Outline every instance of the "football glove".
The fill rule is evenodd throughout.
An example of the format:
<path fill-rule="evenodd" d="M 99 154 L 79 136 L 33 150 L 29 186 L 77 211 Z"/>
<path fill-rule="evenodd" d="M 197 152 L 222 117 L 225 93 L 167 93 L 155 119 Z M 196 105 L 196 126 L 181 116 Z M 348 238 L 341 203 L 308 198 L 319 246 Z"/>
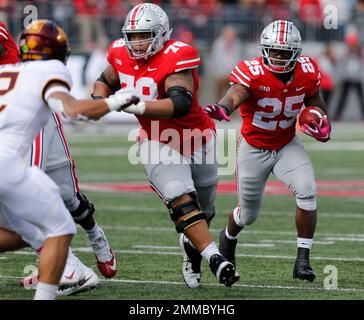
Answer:
<path fill-rule="evenodd" d="M 137 94 L 135 90 L 129 89 L 123 89 L 118 91 L 113 95 L 112 95 L 105 99 L 105 101 L 107 104 L 110 110 L 120 111 L 123 110 L 132 105 L 138 104 L 140 101 L 139 95 Z"/>
<path fill-rule="evenodd" d="M 313 128 L 307 124 L 306 123 L 301 126 L 301 130 L 306 134 L 314 138 L 318 141 L 322 142 L 326 142 L 331 139 L 330 138 L 331 129 L 327 119 L 327 118 L 326 114 L 322 119 L 323 124 L 321 128 L 318 123 L 315 121 L 312 122 Z"/>
<path fill-rule="evenodd" d="M 228 122 L 230 122 L 229 113 L 229 111 L 227 107 L 221 104 L 216 103 L 212 105 L 207 105 L 206 109 L 205 107 L 205 112 L 213 119 L 219 120 L 220 121 L 224 120 Z"/>

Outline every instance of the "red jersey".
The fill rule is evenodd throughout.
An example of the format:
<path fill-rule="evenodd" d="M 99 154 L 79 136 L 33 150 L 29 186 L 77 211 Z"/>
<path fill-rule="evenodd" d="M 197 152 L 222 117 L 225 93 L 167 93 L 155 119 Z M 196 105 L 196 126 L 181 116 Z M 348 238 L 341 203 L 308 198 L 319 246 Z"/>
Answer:
<path fill-rule="evenodd" d="M 0 44 L 4 46 L 6 50 L 6 52 L 3 57 L 0 58 L 0 65 L 7 64 L 12 64 L 16 63 L 20 61 L 18 48 L 13 39 L 11 35 L 4 24 L 0 21 Z"/>
<path fill-rule="evenodd" d="M 270 71 L 263 64 L 262 57 L 258 57 L 253 60 L 247 61 L 242 61 L 231 71 L 230 82 L 248 87 L 251 93 L 251 98 L 240 106 L 240 111 L 243 121 L 241 132 L 248 143 L 253 146 L 259 148 L 273 150 L 279 150 L 293 139 L 295 135 L 295 128 L 296 118 L 299 113 L 304 103 L 304 99 L 313 95 L 319 88 L 321 75 L 315 63 L 308 56 L 300 56 L 295 66 L 293 80 L 286 84 L 281 81 Z"/>
<path fill-rule="evenodd" d="M 165 96 L 165 80 L 171 74 L 190 69 L 192 70 L 194 85 L 193 102 L 188 114 L 182 118 L 164 119 L 156 119 L 137 116 L 145 135 L 151 140 L 157 140 L 166 143 L 170 136 L 171 128 L 178 132 L 180 139 L 179 143 L 186 142 L 189 134 L 186 135 L 186 128 L 191 130 L 198 129 L 202 132 L 206 129 L 215 129 L 215 124 L 205 112 L 198 103 L 197 94 L 199 83 L 196 69 L 200 63 L 200 59 L 198 53 L 193 47 L 181 42 L 173 40 L 168 41 L 158 53 L 146 59 L 131 59 L 129 55 L 123 39 L 120 39 L 113 42 L 109 47 L 107 59 L 119 75 L 121 88 L 133 88 L 138 91 L 143 101 L 149 101 L 163 99 Z"/>

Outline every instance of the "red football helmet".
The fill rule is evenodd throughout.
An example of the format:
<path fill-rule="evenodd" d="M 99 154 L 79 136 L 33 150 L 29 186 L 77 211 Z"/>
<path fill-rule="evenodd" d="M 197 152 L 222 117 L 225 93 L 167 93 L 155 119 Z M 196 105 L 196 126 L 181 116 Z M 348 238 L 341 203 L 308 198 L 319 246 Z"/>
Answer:
<path fill-rule="evenodd" d="M 70 48 L 67 36 L 61 27 L 60 27 L 53 21 L 43 19 L 45 20 L 37 20 L 28 25 L 22 33 L 20 37 L 19 47 L 20 51 L 20 57 L 22 61 L 35 60 L 45 60 L 56 59 L 66 63 L 70 52 Z"/>

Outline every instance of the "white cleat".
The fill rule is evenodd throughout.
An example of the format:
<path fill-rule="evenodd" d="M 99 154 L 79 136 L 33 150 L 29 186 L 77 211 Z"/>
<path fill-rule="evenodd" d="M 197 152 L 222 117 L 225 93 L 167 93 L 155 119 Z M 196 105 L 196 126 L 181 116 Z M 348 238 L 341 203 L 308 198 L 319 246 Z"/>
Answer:
<path fill-rule="evenodd" d="M 66 288 L 62 290 L 60 288 L 56 294 L 64 296 L 73 295 L 83 292 L 88 291 L 89 291 L 95 288 L 99 285 L 99 281 L 98 277 L 94 271 L 86 266 L 81 262 L 81 267 L 83 270 L 85 277 L 84 279 L 79 282 L 76 286 Z"/>
<path fill-rule="evenodd" d="M 62 290 L 68 288 L 77 287 L 80 282 L 85 280 L 85 274 L 82 262 L 72 253 L 71 249 L 70 248 L 68 255 L 66 265 L 64 271 L 60 280 L 59 289 Z"/>
<path fill-rule="evenodd" d="M 63 290 L 69 288 L 77 287 L 79 283 L 85 282 L 85 268 L 87 268 L 77 257 L 73 255 L 73 254 L 70 248 L 69 250 L 65 268 L 61 278 L 59 286 L 60 290 Z M 39 273 L 37 268 L 32 274 L 20 280 L 20 285 L 27 289 L 35 289 L 39 281 Z"/>

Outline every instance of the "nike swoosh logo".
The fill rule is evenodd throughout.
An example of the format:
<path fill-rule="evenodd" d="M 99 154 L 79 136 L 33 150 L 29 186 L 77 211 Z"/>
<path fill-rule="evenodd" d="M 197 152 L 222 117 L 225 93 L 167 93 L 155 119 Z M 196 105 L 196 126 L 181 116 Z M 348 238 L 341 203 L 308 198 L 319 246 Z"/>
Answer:
<path fill-rule="evenodd" d="M 72 279 L 76 270 L 74 270 L 69 276 L 66 276 L 64 277 L 70 280 Z"/>
<path fill-rule="evenodd" d="M 85 279 L 80 281 L 78 284 L 80 286 L 85 285 L 83 284 L 87 283 L 88 280 L 92 278 L 93 275 L 89 276 L 91 277 L 85 278 Z"/>
<path fill-rule="evenodd" d="M 148 72 L 151 72 L 157 70 L 157 68 L 152 68 L 148 67 L 147 71 L 148 69 Z"/>
<path fill-rule="evenodd" d="M 114 256 L 112 259 L 112 260 L 107 263 L 114 272 L 116 269 L 116 261 Z"/>
<path fill-rule="evenodd" d="M 299 91 L 304 89 L 306 87 L 302 86 L 304 87 L 296 88 L 296 91 Z"/>

